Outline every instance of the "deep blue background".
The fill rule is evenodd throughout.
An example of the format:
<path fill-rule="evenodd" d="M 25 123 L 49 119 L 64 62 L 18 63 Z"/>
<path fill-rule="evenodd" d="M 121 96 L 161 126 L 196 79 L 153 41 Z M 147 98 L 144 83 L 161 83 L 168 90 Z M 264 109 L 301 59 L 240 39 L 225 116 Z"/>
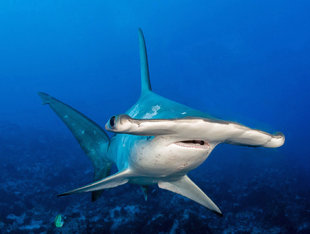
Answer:
<path fill-rule="evenodd" d="M 29 137 L 34 131 L 44 129 L 53 134 L 70 135 L 67 129 L 46 106 L 42 106 L 36 92 L 44 91 L 71 105 L 102 125 L 113 115 L 125 112 L 138 98 L 140 85 L 137 29 L 141 27 L 144 31 L 148 50 L 152 89 L 159 94 L 226 120 L 231 120 L 271 132 L 280 131 L 286 135 L 286 144 L 278 149 L 258 149 L 258 156 L 248 160 L 251 165 L 255 164 L 255 159 L 267 157 L 272 162 L 268 165 L 304 172 L 302 179 L 295 183 L 309 191 L 310 180 L 309 176 L 310 160 L 309 140 L 310 94 L 310 1 L 304 0 L 289 1 L 283 0 L 266 0 L 248 1 L 244 0 L 174 1 L 169 0 L 143 1 L 59 0 L 0 1 L 0 122 L 5 123 L 14 123 L 27 130 Z M 212 159 L 218 154 L 228 155 L 222 158 L 232 165 L 237 160 L 243 160 L 234 155 L 238 152 L 248 152 L 236 146 L 225 146 L 213 152 Z M 16 139 L 17 144 L 24 141 L 27 134 Z M 2 129 L 1 135 L 9 134 Z M 4 159 L 11 155 L 0 155 Z M 30 160 L 37 160 L 35 154 Z"/>

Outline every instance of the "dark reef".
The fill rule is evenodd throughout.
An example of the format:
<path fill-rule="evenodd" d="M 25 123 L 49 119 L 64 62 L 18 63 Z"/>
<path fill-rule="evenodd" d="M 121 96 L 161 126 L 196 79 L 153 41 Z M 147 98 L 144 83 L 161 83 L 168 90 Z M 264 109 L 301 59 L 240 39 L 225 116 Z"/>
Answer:
<path fill-rule="evenodd" d="M 309 170 L 291 162 L 287 156 L 276 150 L 260 149 L 242 149 L 236 146 L 225 146 L 214 151 L 208 160 L 199 168 L 191 172 L 190 176 L 213 200 L 223 211 L 224 216 L 221 218 L 199 205 L 185 198 L 157 188 L 157 186 L 152 187 L 149 192 L 148 201 L 144 200 L 143 194 L 138 186 L 126 185 L 104 191 L 102 196 L 97 202 L 91 203 L 90 194 L 81 194 L 67 197 L 57 198 L 58 193 L 89 183 L 92 179 L 92 166 L 75 141 L 68 132 L 59 134 L 42 130 L 25 129 L 13 124 L 1 123 L 0 148 L 1 161 L 0 168 L 1 173 L 0 182 L 0 230 L 4 232 L 19 233 L 171 233 L 310 233 L 310 190 L 308 181 L 309 175 Z M 64 218 L 64 226 L 60 228 L 55 228 L 54 219 L 57 214 L 62 214 Z"/>

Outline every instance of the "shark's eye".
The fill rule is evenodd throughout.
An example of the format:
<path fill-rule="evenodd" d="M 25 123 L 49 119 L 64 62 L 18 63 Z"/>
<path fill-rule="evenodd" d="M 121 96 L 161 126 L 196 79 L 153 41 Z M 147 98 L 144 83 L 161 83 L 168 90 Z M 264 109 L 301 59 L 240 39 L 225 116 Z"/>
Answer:
<path fill-rule="evenodd" d="M 111 128 L 114 128 L 115 126 L 115 116 L 112 116 L 110 119 L 109 123 Z"/>

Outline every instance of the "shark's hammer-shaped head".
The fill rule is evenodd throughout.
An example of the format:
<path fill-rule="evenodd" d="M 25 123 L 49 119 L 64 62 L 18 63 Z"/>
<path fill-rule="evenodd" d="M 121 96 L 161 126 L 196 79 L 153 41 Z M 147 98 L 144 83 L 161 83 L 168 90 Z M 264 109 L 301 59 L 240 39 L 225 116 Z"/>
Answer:
<path fill-rule="evenodd" d="M 137 119 L 133 119 L 127 115 L 112 116 L 105 126 L 107 130 L 117 133 L 121 133 L 142 136 L 146 136 L 138 138 L 132 150 L 130 157 L 130 166 L 146 176 L 158 177 L 175 176 L 185 175 L 189 171 L 200 165 L 212 151 L 216 144 L 215 142 L 211 142 L 207 139 L 199 135 L 195 136 L 195 134 L 192 130 L 196 127 L 183 131 L 179 131 L 179 128 L 185 123 L 181 123 L 180 120 L 172 119 L 155 119 L 149 120 Z M 184 118 L 185 122 L 188 120 Z"/>
<path fill-rule="evenodd" d="M 147 173 L 151 170 L 152 176 L 165 176 L 185 174 L 200 165 L 208 156 L 218 143 L 226 143 L 251 146 L 278 147 L 284 143 L 284 136 L 280 134 L 273 135 L 262 131 L 249 128 L 237 123 L 226 121 L 195 117 L 190 117 L 175 119 L 134 119 L 127 115 L 118 115 L 111 118 L 106 125 L 106 129 L 116 133 L 129 134 L 139 136 L 148 136 L 151 138 L 141 137 L 137 140 L 129 158 L 131 166 L 136 168 L 141 169 Z"/>

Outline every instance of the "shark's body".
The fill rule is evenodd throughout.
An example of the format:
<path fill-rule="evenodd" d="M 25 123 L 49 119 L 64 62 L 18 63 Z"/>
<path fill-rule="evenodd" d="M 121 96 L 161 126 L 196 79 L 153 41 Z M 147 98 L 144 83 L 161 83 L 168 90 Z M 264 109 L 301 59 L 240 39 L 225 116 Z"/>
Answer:
<path fill-rule="evenodd" d="M 202 164 L 218 143 L 227 143 L 250 146 L 279 147 L 285 142 L 283 134 L 272 135 L 258 130 L 251 129 L 239 124 L 215 119 L 206 114 L 162 97 L 151 91 L 146 50 L 143 34 L 139 29 L 141 72 L 141 95 L 137 103 L 128 110 L 126 114 L 112 117 L 106 125 L 106 129 L 116 133 L 110 140 L 107 134 L 98 125 L 71 107 L 44 93 L 39 93 L 44 102 L 50 106 L 69 128 L 93 163 L 95 170 L 95 182 L 91 184 L 68 192 L 61 195 L 93 191 L 93 201 L 98 197 L 103 189 L 115 187 L 129 182 L 135 184 L 141 185 L 145 193 L 148 185 L 157 184 L 161 188 L 180 194 L 193 200 L 215 212 L 221 214 L 220 210 L 187 176 L 188 172 Z M 119 172 L 109 176 L 112 163 L 116 164 Z"/>

